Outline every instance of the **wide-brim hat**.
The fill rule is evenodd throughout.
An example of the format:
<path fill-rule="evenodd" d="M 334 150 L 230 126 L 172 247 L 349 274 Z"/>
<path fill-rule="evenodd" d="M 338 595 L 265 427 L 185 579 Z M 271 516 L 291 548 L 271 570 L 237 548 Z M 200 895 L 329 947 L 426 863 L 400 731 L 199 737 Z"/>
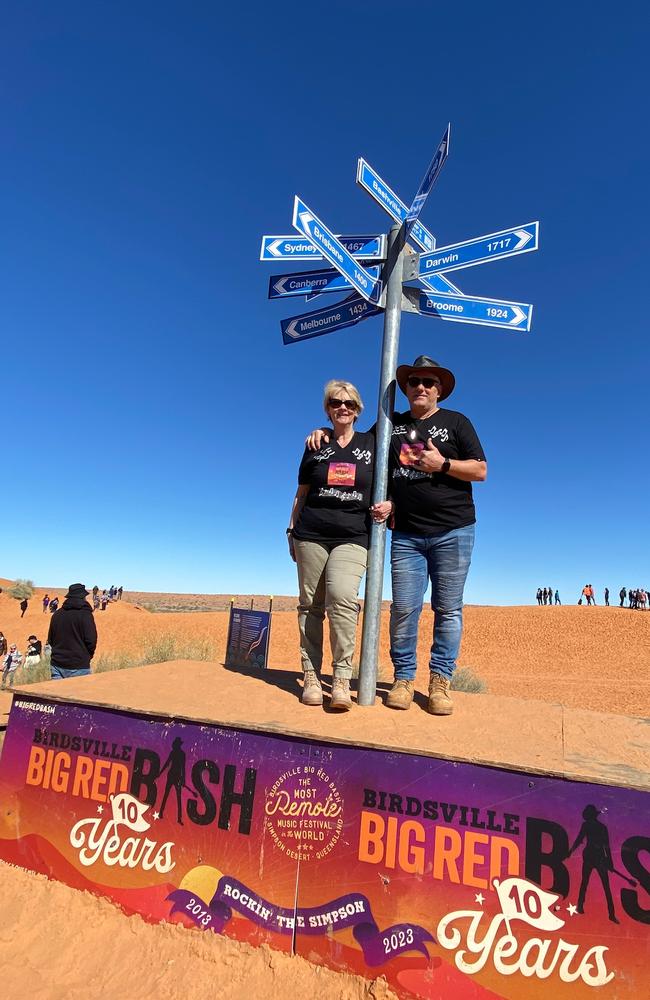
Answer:
<path fill-rule="evenodd" d="M 89 593 L 89 592 L 82 583 L 76 583 L 69 586 L 68 591 L 66 597 L 86 597 Z"/>
<path fill-rule="evenodd" d="M 396 372 L 396 379 L 401 390 L 406 394 L 407 379 L 411 374 L 425 372 L 429 375 L 434 375 L 440 379 L 441 390 L 438 398 L 440 402 L 445 399 L 452 393 L 455 386 L 455 377 L 450 370 L 439 365 L 436 361 L 425 355 L 417 357 L 412 365 L 400 365 Z"/>

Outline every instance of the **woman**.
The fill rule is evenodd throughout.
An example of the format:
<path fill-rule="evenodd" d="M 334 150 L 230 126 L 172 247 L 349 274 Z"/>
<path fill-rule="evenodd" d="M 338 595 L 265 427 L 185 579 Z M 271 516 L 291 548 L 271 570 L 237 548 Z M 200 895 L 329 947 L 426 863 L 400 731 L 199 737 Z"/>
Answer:
<path fill-rule="evenodd" d="M 298 613 L 302 667 L 304 672 L 302 703 L 306 705 L 323 705 L 323 696 L 320 679 L 324 612 L 329 618 L 333 673 L 331 708 L 346 711 L 351 708 L 350 685 L 358 615 L 357 599 L 360 583 L 366 568 L 370 520 L 369 513 L 375 450 L 375 434 L 356 431 L 354 426 L 364 407 L 356 387 L 347 381 L 330 380 L 324 388 L 324 410 L 333 427 L 329 441 L 313 452 L 306 448 L 299 469 L 298 484 L 287 534 L 290 553 L 297 565 L 299 585 Z"/>

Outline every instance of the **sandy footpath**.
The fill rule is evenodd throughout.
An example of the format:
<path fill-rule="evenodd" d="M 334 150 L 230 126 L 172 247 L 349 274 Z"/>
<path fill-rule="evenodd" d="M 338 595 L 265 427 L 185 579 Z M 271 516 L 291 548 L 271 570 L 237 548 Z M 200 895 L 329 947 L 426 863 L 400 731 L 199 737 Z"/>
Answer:
<path fill-rule="evenodd" d="M 8 1000 L 154 1000 L 248 1000 L 252 997 L 275 997 L 303 994 L 325 1000 L 374 998 L 378 1000 L 392 1000 L 395 996 L 382 978 L 374 982 L 318 967 L 301 958 L 284 955 L 265 946 L 256 948 L 219 936 L 196 932 L 175 924 L 148 925 L 138 915 L 127 917 L 108 901 L 0 862 L 0 994 Z"/>

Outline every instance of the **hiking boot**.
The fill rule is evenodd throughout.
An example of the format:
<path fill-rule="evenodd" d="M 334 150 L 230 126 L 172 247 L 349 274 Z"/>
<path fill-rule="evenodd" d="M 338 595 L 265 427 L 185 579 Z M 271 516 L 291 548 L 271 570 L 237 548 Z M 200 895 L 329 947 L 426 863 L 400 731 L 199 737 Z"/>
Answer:
<path fill-rule="evenodd" d="M 352 702 L 350 694 L 350 684 L 349 679 L 335 677 L 333 680 L 330 707 L 331 709 L 345 711 L 349 711 L 352 706 Z"/>
<path fill-rule="evenodd" d="M 408 710 L 412 702 L 414 694 L 414 681 L 398 679 L 394 683 L 388 694 L 386 701 L 386 706 L 395 709 Z"/>
<path fill-rule="evenodd" d="M 323 694 L 320 680 L 314 670 L 305 670 L 304 677 L 303 690 L 301 700 L 304 705 L 313 706 L 321 706 L 323 703 Z"/>
<path fill-rule="evenodd" d="M 449 695 L 450 686 L 451 684 L 450 680 L 433 671 L 430 676 L 428 699 L 428 713 L 436 715 L 450 715 L 453 711 L 453 703 Z"/>

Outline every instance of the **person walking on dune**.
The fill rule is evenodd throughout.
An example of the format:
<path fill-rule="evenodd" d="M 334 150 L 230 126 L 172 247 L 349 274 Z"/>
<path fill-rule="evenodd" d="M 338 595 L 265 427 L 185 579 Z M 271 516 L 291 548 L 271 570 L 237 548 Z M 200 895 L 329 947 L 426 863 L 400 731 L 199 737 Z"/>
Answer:
<path fill-rule="evenodd" d="M 97 641 L 97 631 L 91 607 L 85 599 L 89 593 L 83 584 L 77 583 L 70 586 L 62 605 L 52 616 L 48 634 L 47 642 L 51 647 L 51 679 L 61 679 L 90 674 L 90 665 L 95 652 Z"/>
<path fill-rule="evenodd" d="M 20 617 L 23 618 L 28 608 L 28 600 L 27 598 L 23 598 L 20 603 L 21 614 Z"/>
<path fill-rule="evenodd" d="M 5 690 L 8 682 L 10 688 L 14 686 L 16 672 L 22 662 L 22 654 L 17 648 L 16 644 L 12 643 L 9 648 L 8 652 L 4 658 L 3 665 L 3 669 L 1 685 L 1 689 Z"/>
<path fill-rule="evenodd" d="M 604 598 L 605 606 L 608 607 L 610 606 L 609 598 L 610 594 L 609 590 L 606 586 L 604 592 Z"/>
<path fill-rule="evenodd" d="M 561 605 L 562 601 L 561 603 L 559 592 L 556 588 L 554 597 L 555 603 L 556 606 Z"/>
<path fill-rule="evenodd" d="M 34 635 L 30 635 L 27 641 L 27 645 L 25 661 L 24 665 L 26 669 L 37 667 L 41 660 L 42 648 L 42 642 Z"/>
<path fill-rule="evenodd" d="M 43 613 L 47 613 L 48 608 L 50 600 L 49 598 L 49 594 L 46 593 L 43 598 L 42 605 L 43 609 Z"/>
<path fill-rule="evenodd" d="M 626 587 L 622 587 L 620 591 L 619 590 L 620 606 L 622 609 L 624 606 L 627 595 Z"/>

